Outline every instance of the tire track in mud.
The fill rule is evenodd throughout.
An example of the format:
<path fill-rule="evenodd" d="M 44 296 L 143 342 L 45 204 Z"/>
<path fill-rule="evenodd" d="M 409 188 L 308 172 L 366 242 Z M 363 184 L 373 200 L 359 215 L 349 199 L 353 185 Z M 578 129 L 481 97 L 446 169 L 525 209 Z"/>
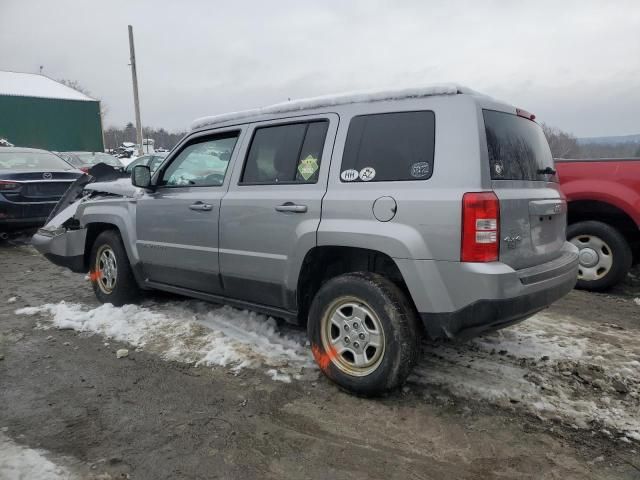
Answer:
<path fill-rule="evenodd" d="M 542 313 L 516 326 L 481 337 L 466 343 L 423 343 L 423 358 L 409 380 L 418 390 L 426 393 L 435 389 L 444 391 L 455 397 L 488 402 L 498 407 L 527 412 L 543 420 L 554 420 L 575 428 L 592 430 L 627 441 L 640 441 L 640 334 L 635 330 L 628 330 L 611 323 L 591 324 L 573 317 Z"/>
<path fill-rule="evenodd" d="M 422 358 L 408 381 L 421 393 L 444 391 L 457 398 L 488 402 L 497 407 L 525 412 L 546 420 L 557 421 L 575 428 L 595 431 L 627 441 L 640 441 L 640 332 L 609 323 L 595 324 L 574 317 L 548 313 L 539 314 L 520 324 L 467 342 L 424 343 Z M 159 355 L 164 359 L 204 365 L 217 365 L 233 370 L 244 368 L 262 370 L 274 380 L 316 380 L 318 372 L 304 343 L 303 332 L 254 313 L 223 307 L 216 308 L 194 301 L 181 301 L 117 308 L 107 305 L 91 309 L 79 304 L 56 304 L 22 310 L 21 313 L 42 315 L 46 324 L 112 337 Z"/>

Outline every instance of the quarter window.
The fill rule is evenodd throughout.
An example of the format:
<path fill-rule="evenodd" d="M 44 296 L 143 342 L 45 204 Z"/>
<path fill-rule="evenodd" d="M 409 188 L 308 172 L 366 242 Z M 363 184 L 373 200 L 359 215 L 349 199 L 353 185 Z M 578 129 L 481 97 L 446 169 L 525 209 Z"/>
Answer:
<path fill-rule="evenodd" d="M 171 163 L 164 172 L 162 184 L 166 186 L 219 186 L 223 184 L 225 176 L 232 153 L 238 138 L 239 133 L 235 132 L 225 136 L 194 141 L 186 146 Z"/>
<path fill-rule="evenodd" d="M 250 146 L 240 184 L 317 183 L 323 147 L 328 127 L 328 121 L 317 121 L 315 122 L 290 124 L 259 128 L 255 132 Z"/>
<path fill-rule="evenodd" d="M 435 114 L 430 111 L 418 111 L 365 115 L 354 117 L 349 126 L 343 157 L 341 172 L 342 182 L 423 180 L 431 177 L 433 168 L 435 133 Z"/>

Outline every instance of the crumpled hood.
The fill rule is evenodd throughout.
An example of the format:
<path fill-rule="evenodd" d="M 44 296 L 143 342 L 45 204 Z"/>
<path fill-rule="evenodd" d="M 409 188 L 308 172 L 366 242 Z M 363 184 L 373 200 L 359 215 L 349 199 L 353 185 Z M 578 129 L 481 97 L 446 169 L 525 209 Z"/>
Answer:
<path fill-rule="evenodd" d="M 91 182 L 95 177 L 88 175 L 84 175 L 74 182 L 52 211 L 45 224 L 45 228 L 54 228 L 62 226 L 65 222 L 73 217 L 81 203 L 83 203 L 88 197 L 83 196 L 83 192 L 91 192 L 108 194 L 126 197 L 132 197 L 141 195 L 143 191 L 139 188 L 132 185 L 130 178 L 123 178 L 99 182 Z M 106 175 L 105 178 L 112 178 Z"/>
<path fill-rule="evenodd" d="M 96 182 L 88 184 L 84 187 L 84 191 L 90 191 L 124 196 L 125 197 L 134 197 L 140 190 L 140 189 L 132 185 L 130 178 L 122 178 L 114 181 Z"/>

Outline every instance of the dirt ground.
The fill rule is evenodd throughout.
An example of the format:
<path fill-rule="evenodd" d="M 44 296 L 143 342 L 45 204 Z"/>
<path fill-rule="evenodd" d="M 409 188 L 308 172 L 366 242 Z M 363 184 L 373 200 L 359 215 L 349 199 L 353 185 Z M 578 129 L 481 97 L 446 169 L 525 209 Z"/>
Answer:
<path fill-rule="evenodd" d="M 0 243 L 0 478 L 19 478 L 13 466 L 18 455 L 36 454 L 60 469 L 60 478 L 97 478 L 173 479 L 192 478 L 463 479 L 516 478 L 583 479 L 640 478 L 640 443 L 627 431 L 639 411 L 637 360 L 612 376 L 600 366 L 556 357 L 575 350 L 570 334 L 583 336 L 579 358 L 602 358 L 623 364 L 622 353 L 610 358 L 597 348 L 605 343 L 639 358 L 640 330 L 640 272 L 610 294 L 592 294 L 575 291 L 528 324 L 462 346 L 424 343 L 424 359 L 403 390 L 373 401 L 346 394 L 314 372 L 288 383 L 271 379 L 259 368 L 234 369 L 222 366 L 198 366 L 192 361 L 171 360 L 151 345 L 146 349 L 70 329 L 41 328 L 50 316 L 42 312 L 30 315 L 16 314 L 16 309 L 68 302 L 92 309 L 99 306 L 86 279 L 44 261 L 32 248 L 19 242 Z M 156 311 L 180 301 L 177 297 L 156 295 L 148 309 Z M 563 325 L 563 332 L 541 332 L 556 319 Z M 590 407 L 574 417 L 566 405 L 579 409 L 587 403 Z M 129 356 L 117 359 L 117 349 L 129 348 Z M 556 341 L 568 350 L 554 351 Z M 542 348 L 533 355 L 527 356 L 527 349 Z M 549 350 L 541 359 L 536 353 Z M 601 415 L 601 420 L 583 416 Z"/>

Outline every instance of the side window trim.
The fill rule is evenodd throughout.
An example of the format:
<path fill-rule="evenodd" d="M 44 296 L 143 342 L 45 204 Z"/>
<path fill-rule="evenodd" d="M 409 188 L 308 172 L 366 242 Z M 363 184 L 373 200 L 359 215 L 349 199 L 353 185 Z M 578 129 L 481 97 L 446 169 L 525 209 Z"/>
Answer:
<path fill-rule="evenodd" d="M 183 151 L 190 146 L 197 143 L 202 143 L 224 137 L 228 135 L 236 134 L 237 138 L 226 169 L 223 183 L 219 185 L 175 185 L 157 184 L 157 188 L 165 188 L 170 189 L 183 188 L 221 188 L 226 184 L 231 175 L 231 171 L 235 157 L 240 148 L 240 142 L 242 141 L 244 130 L 243 126 L 237 126 L 228 130 L 200 132 L 192 136 L 187 136 L 180 142 L 179 147 L 174 154 L 166 157 L 153 175 L 155 181 L 158 182 L 163 178 L 166 171 L 175 160 L 177 160 Z"/>
<path fill-rule="evenodd" d="M 271 181 L 259 182 L 249 182 L 243 181 L 243 179 L 251 150 L 257 131 L 264 128 L 304 124 L 305 128 L 304 134 L 297 155 L 297 159 L 299 163 L 309 126 L 313 123 L 327 122 L 327 130 L 325 134 L 325 141 L 322 146 L 322 149 L 319 156 L 321 161 L 325 154 L 325 148 L 326 140 L 329 135 L 331 123 L 331 118 L 328 116 L 320 116 L 315 118 L 295 119 L 275 119 L 272 121 L 256 124 L 252 124 L 252 128 L 251 135 L 248 139 L 248 143 L 243 154 L 242 163 L 237 182 L 238 187 L 257 186 L 301 185 L 313 185 L 317 184 L 319 180 L 319 175 L 312 181 L 304 182 L 295 180 L 275 182 Z M 323 166 L 321 162 L 319 167 Z"/>

